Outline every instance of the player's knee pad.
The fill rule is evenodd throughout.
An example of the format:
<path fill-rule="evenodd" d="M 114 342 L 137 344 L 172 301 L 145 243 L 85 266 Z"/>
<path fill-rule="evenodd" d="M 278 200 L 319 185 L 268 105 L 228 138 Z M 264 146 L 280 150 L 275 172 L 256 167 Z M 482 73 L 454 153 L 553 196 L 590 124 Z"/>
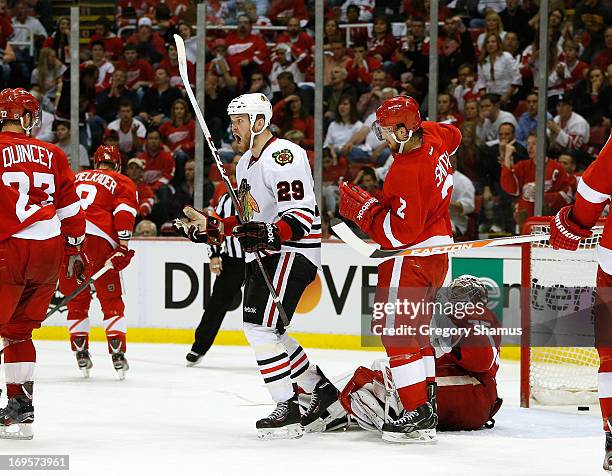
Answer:
<path fill-rule="evenodd" d="M 124 316 L 125 306 L 123 301 L 121 295 L 117 296 L 99 296 L 100 301 L 105 320 L 119 316 Z"/>
<path fill-rule="evenodd" d="M 70 335 L 77 334 L 85 335 L 89 334 L 90 328 L 90 323 L 88 315 L 88 310 L 82 309 L 72 309 L 74 310 L 69 310 L 67 318 L 67 324 Z"/>

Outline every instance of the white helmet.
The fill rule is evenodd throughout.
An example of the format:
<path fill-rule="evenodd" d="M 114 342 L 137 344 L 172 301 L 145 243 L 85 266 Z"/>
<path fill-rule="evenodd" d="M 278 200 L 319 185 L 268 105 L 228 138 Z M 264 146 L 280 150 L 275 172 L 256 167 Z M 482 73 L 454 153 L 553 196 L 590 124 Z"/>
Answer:
<path fill-rule="evenodd" d="M 272 112 L 272 106 L 269 100 L 264 94 L 258 93 L 251 93 L 247 94 L 243 94 L 237 97 L 230 102 L 227 108 L 227 115 L 248 114 L 250 122 L 252 136 L 251 134 L 250 149 L 253 145 L 254 137 L 255 136 L 263 132 L 270 125 L 273 113 Z M 264 126 L 258 133 L 252 130 L 258 115 L 264 115 Z"/>

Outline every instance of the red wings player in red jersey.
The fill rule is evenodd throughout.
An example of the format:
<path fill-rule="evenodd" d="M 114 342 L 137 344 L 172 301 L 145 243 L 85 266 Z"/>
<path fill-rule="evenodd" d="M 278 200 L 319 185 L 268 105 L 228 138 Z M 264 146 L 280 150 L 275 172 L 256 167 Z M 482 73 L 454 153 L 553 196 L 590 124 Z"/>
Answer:
<path fill-rule="evenodd" d="M 448 338 L 441 332 L 432 332 L 432 344 L 436 351 L 437 410 L 439 419 L 437 429 L 449 431 L 476 430 L 484 427 L 491 428 L 495 423 L 493 418 L 503 403 L 497 395 L 496 375 L 499 367 L 499 351 L 501 339 L 496 332 L 488 334 L 478 329 L 497 329 L 501 326 L 491 311 L 487 308 L 488 294 L 483 282 L 471 275 L 464 275 L 455 279 L 449 288 L 444 288 L 436 301 L 441 304 L 452 303 L 456 313 L 436 312 L 429 328 L 437 330 L 448 329 Z M 382 373 L 360 366 L 342 392 L 340 401 L 347 412 L 354 416 L 360 427 L 373 431 L 380 431 L 385 420 L 384 409 L 387 395 L 384 391 Z M 396 395 L 392 394 L 390 400 L 390 416 L 396 416 L 400 408 Z M 472 309 L 467 313 L 464 303 L 472 303 Z M 454 332 L 457 328 L 461 328 L 462 333 Z"/>
<path fill-rule="evenodd" d="M 100 146 L 94 156 L 95 170 L 76 173 L 76 190 L 86 217 L 86 228 L 87 240 L 85 244 L 85 250 L 91 258 L 94 271 L 100 270 L 110 259 L 113 268 L 97 279 L 94 283 L 104 316 L 103 323 L 113 364 L 122 380 L 129 367 L 124 355 L 126 348 L 126 332 L 127 328 L 122 297 L 122 287 L 119 272 L 127 266 L 134 254 L 127 246 L 133 230 L 138 207 L 136 188 L 131 180 L 120 173 L 121 155 L 117 146 Z M 86 378 L 92 365 L 88 349 L 88 341 L 90 325 L 88 316 L 91 299 L 90 293 L 86 291 L 81 293 L 68 303 L 68 324 L 72 350 L 76 352 L 77 363 Z M 64 295 L 72 292 L 71 283 L 60 278 L 60 289 Z"/>
<path fill-rule="evenodd" d="M 385 180 L 380 201 L 357 187 L 344 183 L 340 186 L 340 214 L 353 221 L 374 240 L 386 249 L 411 245 L 428 246 L 452 243 L 452 228 L 449 215 L 449 206 L 453 183 L 450 156 L 454 154 L 461 141 L 461 133 L 452 125 L 421 121 L 417 103 L 413 98 L 397 96 L 386 101 L 376 111 L 377 121 L 373 127 L 380 139 L 386 141 L 394 156 L 394 161 Z M 421 336 L 405 337 L 382 335 L 382 341 L 389 356 L 392 375 L 405 411 L 399 419 L 386 424 L 383 429 L 383 440 L 400 442 L 428 442 L 435 438 L 436 414 L 431 402 L 435 389 L 435 369 L 433 351 L 428 341 Z M 385 261 L 378 266 L 378 282 L 376 303 L 430 302 L 445 278 L 448 268 L 448 258 L 445 254 L 427 257 L 400 257 Z M 406 326 L 416 329 L 428 316 L 426 312 L 418 312 L 411 316 L 396 311 L 385 315 L 382 327 L 387 331 Z"/>
<path fill-rule="evenodd" d="M 29 132 L 40 119 L 40 106 L 34 97 L 22 88 L 0 91 L 0 118 L 1 122 L 0 143 L 0 210 L 2 225 L 0 232 L 0 327 L 4 357 L 8 402 L 7 406 L 0 410 L 0 438 L 31 439 L 33 435 L 31 426 L 34 420 L 33 395 L 33 375 L 37 355 L 32 340 L 32 330 L 40 327 L 46 315 L 60 272 L 68 279 L 80 283 L 89 276 L 89 260 L 80 246 L 85 238 L 85 220 L 74 185 L 74 177 L 65 154 L 56 146 L 30 137 Z"/>
<path fill-rule="evenodd" d="M 610 203 L 612 192 L 612 137 L 610 137 L 596 159 L 586 170 L 578 183 L 576 199 L 574 204 L 561 209 L 551 221 L 550 226 L 551 235 L 550 242 L 554 249 L 577 250 L 580 240 L 591 236 L 591 229 L 596 223 L 606 205 Z M 612 295 L 612 226 L 609 218 L 605 224 L 602 236 L 596 250 L 598 266 L 596 281 L 597 290 L 595 312 L 595 343 L 600 359 L 598 374 L 598 392 L 606 440 L 605 456 L 603 466 L 605 470 L 612 472 Z"/>

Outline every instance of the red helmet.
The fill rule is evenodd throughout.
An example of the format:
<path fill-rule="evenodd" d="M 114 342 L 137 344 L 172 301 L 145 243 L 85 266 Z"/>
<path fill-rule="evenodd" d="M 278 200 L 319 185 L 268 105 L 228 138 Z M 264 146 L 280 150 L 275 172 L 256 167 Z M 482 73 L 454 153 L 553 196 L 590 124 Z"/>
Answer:
<path fill-rule="evenodd" d="M 111 163 L 115 165 L 115 169 L 119 170 L 121 166 L 122 158 L 121 154 L 117 146 L 109 146 L 101 145 L 96 151 L 94 155 L 94 167 L 97 168 L 100 163 Z"/>
<path fill-rule="evenodd" d="M 30 113 L 33 117 L 33 121 L 30 127 L 25 130 L 28 131 L 38 123 L 40 119 L 40 104 L 31 93 L 22 88 L 11 89 L 7 88 L 0 92 L 0 120 L 12 120 L 21 121 L 21 119 L 26 113 Z"/>
<path fill-rule="evenodd" d="M 420 128 L 422 123 L 419 111 L 419 105 L 416 100 L 408 96 L 396 96 L 385 101 L 376 111 L 376 117 L 378 122 L 381 127 L 392 128 L 394 131 L 398 125 L 404 125 L 410 131 L 414 132 Z"/>

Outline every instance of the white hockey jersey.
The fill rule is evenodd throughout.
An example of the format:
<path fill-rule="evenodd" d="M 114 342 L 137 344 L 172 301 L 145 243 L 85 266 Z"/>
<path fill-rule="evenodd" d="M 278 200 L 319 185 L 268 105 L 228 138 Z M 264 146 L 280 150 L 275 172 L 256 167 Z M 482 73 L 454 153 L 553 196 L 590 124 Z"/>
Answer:
<path fill-rule="evenodd" d="M 236 176 L 239 186 L 238 197 L 244 209 L 246 220 L 273 223 L 282 218 L 287 218 L 304 229 L 304 235 L 300 240 L 283 242 L 281 252 L 296 252 L 302 254 L 319 268 L 321 260 L 321 223 L 314 193 L 314 182 L 305 150 L 290 141 L 273 137 L 264 147 L 259 158 L 254 158 L 250 150 L 241 157 L 236 169 Z M 245 260 L 249 262 L 255 259 L 255 253 L 246 253 Z"/>

